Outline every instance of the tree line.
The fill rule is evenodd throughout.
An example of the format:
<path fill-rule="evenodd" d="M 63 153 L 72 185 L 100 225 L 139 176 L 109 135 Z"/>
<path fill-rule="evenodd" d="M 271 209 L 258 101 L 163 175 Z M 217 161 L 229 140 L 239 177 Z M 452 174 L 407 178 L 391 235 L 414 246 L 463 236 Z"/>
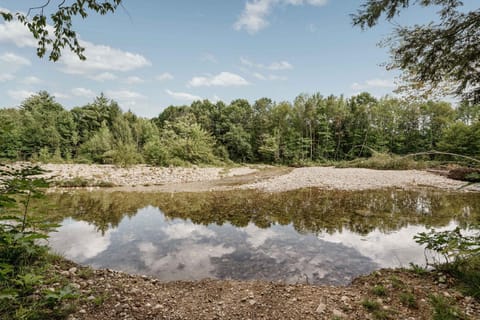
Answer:
<path fill-rule="evenodd" d="M 51 162 L 72 162 L 128 165 L 138 163 L 157 165 L 216 164 L 233 161 L 239 163 L 272 163 L 289 165 L 347 160 L 371 156 L 373 152 L 389 153 L 401 155 L 436 150 L 471 156 L 480 156 L 480 105 L 464 102 L 454 109 L 450 103 L 433 101 L 415 102 L 389 97 L 378 99 L 367 93 L 362 93 L 352 97 L 312 95 L 302 94 L 296 97 L 293 102 L 275 102 L 267 98 L 261 98 L 252 104 L 244 99 L 237 99 L 228 104 L 222 102 L 196 101 L 189 105 L 167 107 L 156 117 L 149 119 L 137 116 L 129 111 L 123 112 L 117 102 L 107 98 L 102 94 L 89 104 L 67 110 L 47 92 L 43 91 L 24 100 L 18 108 L 0 108 L 0 159 Z"/>

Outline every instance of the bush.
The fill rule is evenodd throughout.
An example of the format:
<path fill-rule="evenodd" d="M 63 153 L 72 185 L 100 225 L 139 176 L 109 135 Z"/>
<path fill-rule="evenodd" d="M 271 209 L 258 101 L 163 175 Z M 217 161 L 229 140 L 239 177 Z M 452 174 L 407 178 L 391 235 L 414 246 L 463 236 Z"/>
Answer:
<path fill-rule="evenodd" d="M 48 183 L 43 179 L 34 177 L 44 172 L 38 167 L 25 167 L 17 169 L 0 165 L 0 173 L 3 183 L 0 187 L 0 315 L 1 319 L 54 319 L 65 318 L 71 309 L 64 308 L 63 301 L 77 296 L 68 285 L 56 291 L 50 291 L 46 292 L 41 289 L 42 285 L 47 281 L 46 269 L 48 253 L 47 246 L 37 244 L 38 240 L 47 239 L 46 235 L 55 226 L 45 223 L 32 223 L 28 216 L 28 209 L 32 198 L 42 198 L 43 194 L 40 189 L 47 187 Z"/>
<path fill-rule="evenodd" d="M 420 233 L 414 237 L 417 243 L 425 245 L 426 249 L 434 252 L 440 257 L 435 259 L 430 263 L 426 262 L 437 269 L 443 270 L 458 280 L 461 287 L 466 293 L 478 299 L 480 299 L 480 265 L 480 229 L 475 229 L 474 233 L 470 235 L 463 234 L 458 227 L 450 231 L 435 231 L 433 228 L 429 233 L 424 232 Z"/>
<path fill-rule="evenodd" d="M 480 169 L 461 167 L 463 168 L 457 168 L 450 170 L 448 174 L 448 178 L 452 179 L 465 181 L 472 182 L 480 182 Z"/>

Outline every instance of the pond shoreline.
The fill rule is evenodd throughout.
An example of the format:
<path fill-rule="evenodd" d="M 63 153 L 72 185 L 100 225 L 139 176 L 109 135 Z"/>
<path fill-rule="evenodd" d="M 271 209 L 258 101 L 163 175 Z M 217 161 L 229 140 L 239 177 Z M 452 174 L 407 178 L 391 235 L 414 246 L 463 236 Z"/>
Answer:
<path fill-rule="evenodd" d="M 69 320 L 101 319 L 280 319 L 431 319 L 433 310 L 430 298 L 434 295 L 446 301 L 470 319 L 477 319 L 480 312 L 480 304 L 474 298 L 462 295 L 453 285 L 453 279 L 441 273 L 431 272 L 420 274 L 404 269 L 384 269 L 356 278 L 349 286 L 317 286 L 305 284 L 295 284 L 289 285 L 279 282 L 220 280 L 214 280 L 161 282 L 157 279 L 141 275 L 133 275 L 109 269 L 92 269 L 63 260 L 54 266 L 52 272 L 59 273 L 68 278 L 72 285 L 84 296 L 79 301 L 75 312 L 69 316 Z"/>
<path fill-rule="evenodd" d="M 127 168 L 121 168 L 110 165 L 52 164 L 41 165 L 49 172 L 44 176 L 51 177 L 59 186 L 100 188 L 102 186 L 108 186 L 120 191 L 184 192 L 199 192 L 244 189 L 253 189 L 269 192 L 280 192 L 311 187 L 338 190 L 359 190 L 389 188 L 398 188 L 409 189 L 422 187 L 435 188 L 447 190 L 480 191 L 480 185 L 468 185 L 464 182 L 450 179 L 442 175 L 428 171 L 412 170 L 377 170 L 357 168 L 313 167 L 290 168 L 260 165 L 229 168 L 213 167 L 194 167 L 190 168 L 174 167 L 167 168 L 138 165 Z"/>
<path fill-rule="evenodd" d="M 321 286 L 305 284 L 287 284 L 280 282 L 223 280 L 206 279 L 195 281 L 179 281 L 163 282 L 148 276 L 130 274 L 109 269 L 93 269 L 62 259 L 52 267 L 52 272 L 66 277 L 82 295 L 76 304 L 76 311 L 69 316 L 69 320 L 101 319 L 339 319 L 431 319 L 434 308 L 430 300 L 433 295 L 446 301 L 469 319 L 479 319 L 480 303 L 473 298 L 460 293 L 448 275 L 436 272 L 418 273 L 405 269 L 382 269 L 354 279 L 349 286 Z M 84 165 L 44 165 L 55 181 L 63 181 L 81 178 L 97 184 L 103 181 L 117 185 L 112 188 L 88 187 L 92 190 L 158 192 L 197 192 L 248 189 L 269 192 L 281 192 L 311 187 L 338 190 L 358 190 L 392 188 L 410 189 L 429 188 L 456 191 L 480 191 L 477 187 L 459 189 L 466 184 L 427 171 L 409 170 L 397 171 L 348 168 L 316 167 L 294 168 L 262 166 L 231 168 L 159 168 L 144 166 L 136 166 L 129 168 L 119 168 L 112 166 Z M 61 191 L 66 188 L 52 188 L 51 191 Z"/>

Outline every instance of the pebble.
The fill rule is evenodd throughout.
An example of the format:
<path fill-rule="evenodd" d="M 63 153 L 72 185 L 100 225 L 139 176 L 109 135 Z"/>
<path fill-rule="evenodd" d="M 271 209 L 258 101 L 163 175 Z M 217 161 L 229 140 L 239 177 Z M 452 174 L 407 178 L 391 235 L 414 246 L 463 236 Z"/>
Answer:
<path fill-rule="evenodd" d="M 316 313 L 321 314 L 323 314 L 325 312 L 326 308 L 326 304 L 322 303 L 320 303 L 317 308 L 316 311 Z"/>
<path fill-rule="evenodd" d="M 345 318 L 346 316 L 343 312 L 337 309 L 334 309 L 333 312 L 333 316 L 336 317 Z"/>

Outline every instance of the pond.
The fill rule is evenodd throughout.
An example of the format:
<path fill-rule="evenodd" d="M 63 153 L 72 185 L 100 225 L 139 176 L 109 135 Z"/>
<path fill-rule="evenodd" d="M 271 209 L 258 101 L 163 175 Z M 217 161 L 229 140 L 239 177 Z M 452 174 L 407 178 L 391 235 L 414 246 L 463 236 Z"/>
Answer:
<path fill-rule="evenodd" d="M 372 191 L 330 191 L 311 189 L 281 193 L 267 193 L 248 191 L 196 193 L 148 193 L 99 191 L 56 194 L 48 196 L 56 208 L 48 207 L 49 215 L 61 223 L 58 231 L 50 234 L 49 244 L 53 250 L 76 262 L 98 268 L 109 268 L 132 273 L 151 275 L 163 281 L 180 280 L 196 280 L 206 278 L 247 280 L 257 279 L 290 283 L 329 284 L 346 285 L 354 278 L 383 267 L 407 267 L 410 263 L 425 264 L 424 250 L 412 240 L 414 235 L 433 227 L 437 229 L 452 229 L 458 226 L 464 229 L 480 221 L 480 197 L 478 193 L 457 193 L 427 190 L 408 191 L 395 189 Z"/>

